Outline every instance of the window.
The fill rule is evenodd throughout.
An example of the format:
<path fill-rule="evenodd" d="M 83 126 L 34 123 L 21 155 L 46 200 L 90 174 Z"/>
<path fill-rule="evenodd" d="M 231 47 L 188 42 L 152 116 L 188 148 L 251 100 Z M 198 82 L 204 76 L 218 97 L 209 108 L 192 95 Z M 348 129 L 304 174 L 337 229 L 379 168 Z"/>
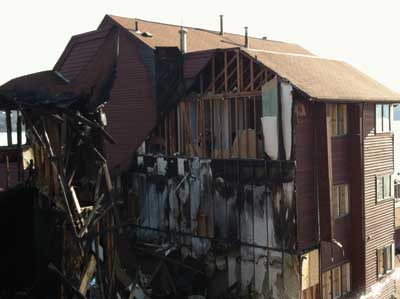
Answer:
<path fill-rule="evenodd" d="M 375 120 L 376 122 L 376 133 L 389 132 L 391 131 L 391 106 L 387 104 L 376 104 Z"/>
<path fill-rule="evenodd" d="M 0 146 L 14 146 L 18 144 L 17 132 L 18 120 L 21 116 L 19 112 L 15 110 L 9 110 L 5 111 L 0 111 Z M 21 144 L 25 144 L 26 142 L 25 130 L 23 122 L 21 120 Z"/>
<path fill-rule="evenodd" d="M 330 121 L 330 125 L 331 131 L 332 136 L 342 136 L 347 134 L 347 106 L 344 104 L 329 104 L 328 107 L 328 116 Z"/>
<path fill-rule="evenodd" d="M 392 244 L 377 250 L 377 262 L 378 278 L 383 276 L 392 271 L 393 269 L 393 265 L 394 259 L 393 261 L 394 251 L 393 249 L 394 245 Z"/>
<path fill-rule="evenodd" d="M 341 217 L 348 214 L 349 212 L 349 197 L 348 184 L 341 184 L 339 185 L 333 185 L 332 192 L 332 217 L 335 219 L 339 217 Z"/>
<path fill-rule="evenodd" d="M 376 191 L 377 201 L 383 200 L 384 199 L 391 198 L 392 194 L 392 188 L 391 175 L 383 175 L 381 176 L 377 176 L 376 179 Z"/>
<path fill-rule="evenodd" d="M 332 299 L 339 298 L 345 295 L 350 292 L 351 288 L 350 287 L 350 263 L 346 263 L 336 267 L 328 271 L 322 273 L 322 299 Z"/>

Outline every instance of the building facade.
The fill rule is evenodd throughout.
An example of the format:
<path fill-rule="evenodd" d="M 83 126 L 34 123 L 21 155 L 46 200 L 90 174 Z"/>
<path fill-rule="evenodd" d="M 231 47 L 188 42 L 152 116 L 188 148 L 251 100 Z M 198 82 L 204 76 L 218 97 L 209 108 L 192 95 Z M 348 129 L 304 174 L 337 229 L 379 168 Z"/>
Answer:
<path fill-rule="evenodd" d="M 132 292 L 132 277 L 139 277 L 142 281 L 133 287 L 162 296 L 183 296 L 200 295 L 211 298 L 242 296 L 269 298 L 335 298 L 360 295 L 369 292 L 378 282 L 383 286 L 378 298 L 389 298 L 394 291 L 394 283 L 387 279 L 394 269 L 395 234 L 393 104 L 400 101 L 400 96 L 343 62 L 321 58 L 296 45 L 245 36 L 224 33 L 222 25 L 218 32 L 111 16 L 106 16 L 97 30 L 73 37 L 54 68 L 70 82 L 90 65 L 92 57 L 100 50 L 109 34 L 117 36 L 116 75 L 109 101 L 105 105 L 107 128 L 118 144 L 105 147 L 111 166 L 114 187 L 119 198 L 120 220 L 128 230 L 112 243 L 118 250 L 118 257 L 105 257 L 118 261 L 115 271 L 121 298 L 128 287 Z"/>

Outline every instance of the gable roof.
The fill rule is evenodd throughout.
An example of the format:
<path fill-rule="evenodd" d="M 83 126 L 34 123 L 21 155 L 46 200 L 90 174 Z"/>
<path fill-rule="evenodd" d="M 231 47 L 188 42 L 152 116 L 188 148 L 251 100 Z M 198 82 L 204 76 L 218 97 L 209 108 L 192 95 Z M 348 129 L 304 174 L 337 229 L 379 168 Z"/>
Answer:
<path fill-rule="evenodd" d="M 305 93 L 313 99 L 327 101 L 359 101 L 382 102 L 400 102 L 400 94 L 393 91 L 346 63 L 341 61 L 322 58 L 316 56 L 300 46 L 295 44 L 249 37 L 249 48 L 244 48 L 244 35 L 225 33 L 220 36 L 220 32 L 184 26 L 188 30 L 187 37 L 187 56 L 193 52 L 197 52 L 220 49 L 239 48 L 277 74 Z M 131 34 L 151 48 L 162 47 L 180 47 L 180 34 L 181 26 L 153 22 L 140 19 L 129 18 L 110 15 L 106 15 L 98 29 L 102 29 L 109 21 L 124 28 Z M 144 37 L 141 32 L 150 32 L 153 37 Z M 139 33 L 135 31 L 135 21 L 138 21 Z"/>
<path fill-rule="evenodd" d="M 400 102 L 400 94 L 393 91 L 346 63 L 341 61 L 322 58 L 316 56 L 281 53 L 263 51 L 248 49 L 241 49 L 281 77 L 288 80 L 293 85 L 304 92 L 313 99 L 327 101 L 348 101 L 393 102 Z"/>
<path fill-rule="evenodd" d="M 180 47 L 180 34 L 181 26 L 148 21 L 140 19 L 122 17 L 110 15 L 106 15 L 102 23 L 100 24 L 99 29 L 109 20 L 121 26 L 129 31 L 134 36 L 139 39 L 152 48 L 159 47 Z M 220 49 L 244 46 L 244 35 L 225 33 L 221 36 L 219 32 L 215 31 L 183 26 L 188 30 L 187 35 L 187 52 L 203 51 L 213 49 Z M 310 52 L 295 44 L 249 37 L 249 41 L 250 47 L 258 49 L 281 52 L 313 55 Z M 135 21 L 138 21 L 138 27 L 141 32 L 150 32 L 153 37 L 145 37 L 141 34 L 135 31 Z"/>

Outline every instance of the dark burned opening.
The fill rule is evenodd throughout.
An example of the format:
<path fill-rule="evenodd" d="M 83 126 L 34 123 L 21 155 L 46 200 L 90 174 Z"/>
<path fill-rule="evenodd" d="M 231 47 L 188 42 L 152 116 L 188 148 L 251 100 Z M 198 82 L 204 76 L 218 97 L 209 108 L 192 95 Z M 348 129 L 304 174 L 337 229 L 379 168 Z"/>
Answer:
<path fill-rule="evenodd" d="M 30 298 L 59 298 L 61 289 L 59 282 L 47 269 L 48 264 L 52 263 L 59 267 L 62 261 L 63 231 L 61 224 L 64 220 L 64 215 L 59 210 L 46 204 L 48 199 L 39 194 L 37 189 L 30 187 L 18 187 L 0 193 L 0 234 L 3 240 L 0 249 L 0 271 L 2 279 L 0 286 L 0 298 L 14 298 L 16 293 L 25 294 Z"/>

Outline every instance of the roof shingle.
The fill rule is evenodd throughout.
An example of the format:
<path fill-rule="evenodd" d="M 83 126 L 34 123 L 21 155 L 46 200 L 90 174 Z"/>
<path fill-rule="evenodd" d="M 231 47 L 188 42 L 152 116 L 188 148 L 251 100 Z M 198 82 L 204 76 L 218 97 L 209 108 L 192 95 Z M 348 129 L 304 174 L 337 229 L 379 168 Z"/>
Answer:
<path fill-rule="evenodd" d="M 145 43 L 152 48 L 159 47 L 180 47 L 180 32 L 181 26 L 160 23 L 131 18 L 108 15 L 106 16 L 124 28 L 128 29 L 130 33 Z M 187 51 L 191 52 L 215 49 L 220 49 L 244 46 L 244 35 L 225 33 L 222 37 L 219 32 L 208 30 L 188 27 L 184 26 L 188 30 L 187 37 Z M 276 41 L 259 39 L 253 37 L 249 37 L 249 43 L 251 48 L 280 52 L 312 55 L 310 52 L 295 44 L 287 43 Z M 138 21 L 140 32 L 150 32 L 153 37 L 145 37 L 135 31 L 135 21 Z"/>

